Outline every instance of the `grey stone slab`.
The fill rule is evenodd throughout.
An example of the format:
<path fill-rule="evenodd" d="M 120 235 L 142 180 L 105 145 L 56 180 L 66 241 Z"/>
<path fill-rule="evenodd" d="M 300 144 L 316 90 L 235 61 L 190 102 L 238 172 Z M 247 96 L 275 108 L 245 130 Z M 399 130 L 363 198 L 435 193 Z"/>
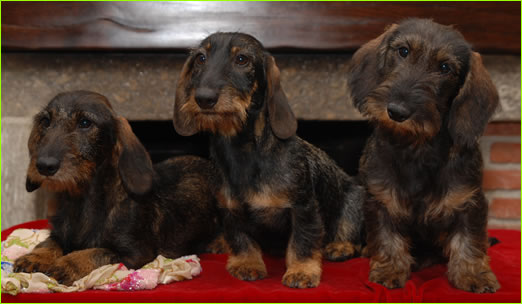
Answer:
<path fill-rule="evenodd" d="M 1 147 L 2 151 L 1 176 L 1 229 L 3 230 L 17 224 L 38 219 L 46 218 L 46 213 L 47 203 L 46 194 L 39 190 L 29 194 L 25 189 L 25 175 L 29 160 L 27 145 L 32 120 L 28 118 L 10 117 L 2 117 Z"/>
<path fill-rule="evenodd" d="M 492 119 L 500 121 L 504 120 L 513 121 L 520 121 L 521 116 L 521 88 L 520 57 L 514 56 L 495 56 L 483 56 L 483 62 L 489 73 L 499 93 L 500 101 L 500 106 Z"/>
<path fill-rule="evenodd" d="M 56 93 L 68 90 L 86 89 L 96 91 L 107 96 L 111 101 L 117 112 L 133 120 L 171 120 L 175 88 L 179 73 L 186 56 L 163 53 L 150 54 L 134 53 L 2 53 L 2 116 L 19 117 L 35 115 Z M 334 54 L 309 55 L 305 54 L 286 55 L 275 56 L 281 71 L 282 85 L 288 96 L 292 107 L 299 118 L 314 120 L 358 120 L 362 118 L 349 101 L 346 77 L 350 55 Z M 520 120 L 520 56 L 483 56 L 485 64 L 499 90 L 501 101 L 501 106 L 495 116 L 494 120 Z"/>

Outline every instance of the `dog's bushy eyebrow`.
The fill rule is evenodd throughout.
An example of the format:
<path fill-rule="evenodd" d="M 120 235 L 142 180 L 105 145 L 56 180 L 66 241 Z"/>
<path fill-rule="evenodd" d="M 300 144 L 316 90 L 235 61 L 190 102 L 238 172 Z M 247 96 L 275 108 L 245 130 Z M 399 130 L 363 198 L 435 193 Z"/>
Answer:
<path fill-rule="evenodd" d="M 34 115 L 33 119 L 33 123 L 36 124 L 38 124 L 39 123 L 41 119 L 46 118 L 50 118 L 52 116 L 50 111 L 46 110 L 48 109 L 44 109 L 38 113 Z"/>
<path fill-rule="evenodd" d="M 91 111 L 85 110 L 79 110 L 74 113 L 74 116 L 77 118 L 87 118 L 92 120 L 95 122 L 99 120 L 100 118 L 100 116 L 96 113 Z"/>
<path fill-rule="evenodd" d="M 188 52 L 189 56 L 193 56 L 197 54 L 197 52 L 198 54 L 201 48 L 200 46 L 196 47 L 193 47 L 188 49 Z"/>

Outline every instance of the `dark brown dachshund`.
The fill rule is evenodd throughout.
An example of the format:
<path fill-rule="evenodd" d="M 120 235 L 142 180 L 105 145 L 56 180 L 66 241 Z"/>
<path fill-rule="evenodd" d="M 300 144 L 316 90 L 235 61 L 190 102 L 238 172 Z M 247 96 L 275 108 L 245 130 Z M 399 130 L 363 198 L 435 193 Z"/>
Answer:
<path fill-rule="evenodd" d="M 54 193 L 59 206 L 55 217 L 51 219 L 52 229 L 50 237 L 39 245 L 30 253 L 15 260 L 15 272 L 44 272 L 64 284 L 69 285 L 102 265 L 122 262 L 129 268 L 138 268 L 151 261 L 159 254 L 171 258 L 203 251 L 213 238 L 220 230 L 217 207 L 210 184 L 214 184 L 211 163 L 196 157 L 185 157 L 173 158 L 153 166 L 146 150 L 135 136 L 125 118 L 116 116 L 107 99 L 100 94 L 84 91 L 77 91 L 58 94 L 35 118 L 29 141 L 30 162 L 27 174 L 27 190 L 32 191 L 41 186 Z"/>
<path fill-rule="evenodd" d="M 273 58 L 254 37 L 240 33 L 217 33 L 208 37 L 194 50 L 184 65 L 177 87 L 174 114 L 174 124 L 179 134 L 186 135 L 207 131 L 211 133 L 211 157 L 220 173 L 224 183 L 218 193 L 218 202 L 224 211 L 225 238 L 232 251 L 227 263 L 227 269 L 230 274 L 242 280 L 256 280 L 265 277 L 267 273 L 262 257 L 262 251 L 286 253 L 287 270 L 282 281 L 284 285 L 297 288 L 316 287 L 320 281 L 323 252 L 328 260 L 344 260 L 357 254 L 360 246 L 362 219 L 362 187 L 355 185 L 351 177 L 346 174 L 323 152 L 295 135 L 297 122 L 280 85 L 279 71 Z"/>
<path fill-rule="evenodd" d="M 481 58 L 455 29 L 422 19 L 409 19 L 399 24 L 390 26 L 385 33 L 361 47 L 353 56 L 349 78 L 354 105 L 375 124 L 375 130 L 368 142 L 360 162 L 360 175 L 367 188 L 368 195 L 364 210 L 366 219 L 368 250 L 371 257 L 369 280 L 391 288 L 404 287 L 413 266 L 416 270 L 437 261 L 448 261 L 448 280 L 457 288 L 478 293 L 495 292 L 500 286 L 489 265 L 487 227 L 488 204 L 482 191 L 482 156 L 477 142 L 498 103 L 497 91 L 482 63 Z"/>

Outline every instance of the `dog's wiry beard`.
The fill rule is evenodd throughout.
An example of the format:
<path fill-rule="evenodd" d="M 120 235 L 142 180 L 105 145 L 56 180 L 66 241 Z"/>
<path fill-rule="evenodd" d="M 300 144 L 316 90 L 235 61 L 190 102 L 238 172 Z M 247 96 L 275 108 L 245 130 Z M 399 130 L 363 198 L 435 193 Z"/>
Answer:
<path fill-rule="evenodd" d="M 86 184 L 91 180 L 95 170 L 95 163 L 88 161 L 80 161 L 77 159 L 65 159 L 57 173 L 55 175 L 48 177 L 41 175 L 36 168 L 36 160 L 32 159 L 27 172 L 27 180 L 36 188 L 41 187 L 52 192 L 66 192 L 72 195 L 78 195 L 83 191 Z M 78 163 L 76 165 L 72 164 L 76 162 Z"/>
<path fill-rule="evenodd" d="M 214 108 L 209 110 L 203 110 L 198 106 L 194 96 L 194 90 L 188 98 L 179 111 L 183 113 L 182 117 L 188 120 L 192 120 L 196 125 L 199 131 L 205 131 L 227 137 L 232 137 L 238 134 L 243 128 L 247 119 L 247 110 L 251 103 L 251 93 L 245 96 L 232 87 L 226 87 L 221 90 L 220 96 Z M 258 87 L 255 85 L 252 92 Z"/>
<path fill-rule="evenodd" d="M 419 113 L 415 113 L 409 118 L 402 122 L 395 121 L 389 117 L 387 110 L 389 95 L 389 86 L 383 85 L 370 93 L 362 107 L 362 113 L 369 118 L 369 120 L 376 124 L 376 127 L 391 137 L 394 141 L 408 145 L 421 145 L 433 138 L 439 132 L 441 125 L 440 115 L 435 107 L 430 103 L 425 104 L 426 112 L 433 114 L 427 115 Z"/>

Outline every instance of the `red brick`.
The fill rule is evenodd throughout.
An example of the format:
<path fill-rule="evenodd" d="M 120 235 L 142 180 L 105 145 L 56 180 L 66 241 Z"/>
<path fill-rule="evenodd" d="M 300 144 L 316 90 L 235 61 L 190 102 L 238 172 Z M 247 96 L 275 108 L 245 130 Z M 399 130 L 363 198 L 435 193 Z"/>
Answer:
<path fill-rule="evenodd" d="M 492 144 L 490 152 L 490 160 L 495 163 L 520 163 L 520 143 L 496 142 Z"/>
<path fill-rule="evenodd" d="M 483 180 L 483 186 L 485 190 L 503 189 L 510 190 L 520 189 L 520 170 L 485 170 Z"/>
<path fill-rule="evenodd" d="M 495 123 L 490 123 L 488 124 L 484 133 L 485 136 L 493 136 L 497 135 L 504 136 L 520 136 L 521 132 L 521 126 L 520 122 L 493 122 Z"/>
<path fill-rule="evenodd" d="M 497 218 L 504 219 L 520 219 L 521 215 L 521 203 L 520 199 L 502 198 L 494 198 L 489 208 L 489 212 L 490 216 Z"/>

